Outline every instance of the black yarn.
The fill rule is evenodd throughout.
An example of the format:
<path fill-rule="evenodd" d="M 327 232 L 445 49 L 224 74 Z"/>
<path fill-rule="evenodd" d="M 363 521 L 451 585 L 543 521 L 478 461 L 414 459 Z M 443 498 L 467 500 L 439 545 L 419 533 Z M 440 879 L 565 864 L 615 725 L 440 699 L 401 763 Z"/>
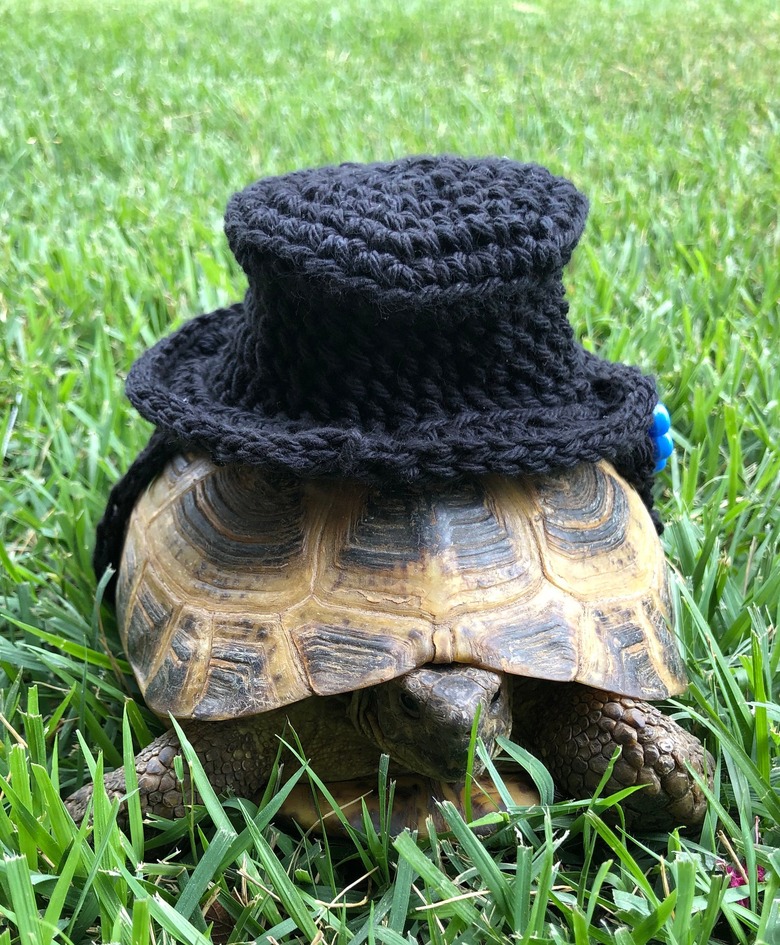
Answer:
<path fill-rule="evenodd" d="M 280 272 L 294 273 L 340 298 L 349 295 L 370 301 L 385 313 L 397 312 L 454 317 L 472 312 L 475 303 L 516 284 L 560 271 L 568 261 L 584 227 L 589 203 L 566 179 L 553 177 L 546 168 L 499 159 L 470 160 L 456 157 L 417 157 L 386 164 L 350 164 L 302 171 L 257 182 L 230 199 L 224 225 L 231 249 L 249 277 L 250 285 L 274 283 Z"/>
<path fill-rule="evenodd" d="M 369 480 L 423 481 L 493 473 L 520 476 L 607 458 L 636 487 L 651 512 L 654 456 L 649 431 L 657 398 L 654 381 L 630 366 L 609 363 L 585 351 L 573 338 L 561 275 L 583 230 L 588 204 L 572 184 L 540 167 L 506 160 L 422 157 L 387 164 L 330 166 L 262 180 L 230 199 L 224 223 L 229 244 L 250 280 L 245 302 L 195 318 L 137 359 L 127 380 L 127 395 L 142 415 L 156 424 L 161 436 L 115 488 L 97 538 L 96 571 L 118 560 L 127 513 L 171 442 L 206 450 L 218 463 L 242 462 L 307 476 L 340 475 Z"/>

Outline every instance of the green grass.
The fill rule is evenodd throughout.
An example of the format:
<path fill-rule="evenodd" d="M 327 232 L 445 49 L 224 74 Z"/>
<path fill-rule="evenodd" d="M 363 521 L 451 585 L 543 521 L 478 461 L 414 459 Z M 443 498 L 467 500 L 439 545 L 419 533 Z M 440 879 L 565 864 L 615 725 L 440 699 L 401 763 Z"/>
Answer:
<path fill-rule="evenodd" d="M 778 195 L 780 191 L 780 16 L 774 2 L 541 0 L 526 4 L 490 0 L 282 2 L 0 2 L 0 59 L 5 91 L 0 108 L 0 455 L 0 606 L 5 624 L 0 644 L 0 945 L 84 942 L 429 942 L 780 943 L 780 741 L 778 612 L 780 608 L 780 371 Z M 602 802 L 517 812 L 491 841 L 479 842 L 456 816 L 450 833 L 427 844 L 370 833 L 339 844 L 283 832 L 272 823 L 272 808 L 212 799 L 188 821 L 141 834 L 137 815 L 122 832 L 106 799 L 97 797 L 93 833 L 75 829 L 58 800 L 90 775 L 77 732 L 95 752 L 97 768 L 115 766 L 161 728 L 142 704 L 120 650 L 112 614 L 98 609 L 90 558 L 94 529 L 110 488 L 150 432 L 122 398 L 122 378 L 137 354 L 185 318 L 241 296 L 244 283 L 220 230 L 228 195 L 260 176 L 328 162 L 379 159 L 419 152 L 495 153 L 543 163 L 574 180 L 593 202 L 587 232 L 568 272 L 573 322 L 590 347 L 655 373 L 674 418 L 679 450 L 658 487 L 668 555 L 676 573 L 675 608 L 692 687 L 670 710 L 705 738 L 717 759 L 715 795 L 701 837 L 630 834 L 605 823 Z M 721 868 L 733 858 L 742 863 L 749 885 L 728 890 Z"/>

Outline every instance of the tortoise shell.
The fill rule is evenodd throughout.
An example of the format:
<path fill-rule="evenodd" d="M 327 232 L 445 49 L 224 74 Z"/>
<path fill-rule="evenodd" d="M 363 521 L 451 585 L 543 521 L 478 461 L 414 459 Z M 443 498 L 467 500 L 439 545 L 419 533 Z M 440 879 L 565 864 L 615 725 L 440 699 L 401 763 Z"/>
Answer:
<path fill-rule="evenodd" d="M 304 480 L 239 464 L 219 467 L 200 455 L 175 457 L 138 502 L 129 522 L 117 591 L 117 606 L 123 643 L 149 707 L 182 718 L 216 720 L 262 713 L 312 696 L 344 693 L 390 680 L 427 663 L 465 663 L 520 676 L 580 683 L 644 699 L 663 698 L 683 691 L 686 677 L 668 622 L 667 572 L 663 550 L 642 500 L 607 463 L 587 464 L 552 475 L 512 479 L 498 476 L 438 485 L 378 487 L 347 480 Z"/>

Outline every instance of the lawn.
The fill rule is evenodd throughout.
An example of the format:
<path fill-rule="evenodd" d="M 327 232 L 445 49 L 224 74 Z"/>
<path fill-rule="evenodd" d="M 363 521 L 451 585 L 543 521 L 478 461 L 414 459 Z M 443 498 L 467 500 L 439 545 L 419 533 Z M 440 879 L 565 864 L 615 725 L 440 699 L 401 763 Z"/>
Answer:
<path fill-rule="evenodd" d="M 438 943 L 780 943 L 780 645 L 776 630 L 780 613 L 780 238 L 777 224 L 780 189 L 780 12 L 772 0 L 537 0 L 531 3 L 489 0 L 359 0 L 110 2 L 0 0 L 0 67 L 5 78 L 0 114 L 0 451 L 4 468 L 0 488 L 0 945 L 97 942 Z M 544 164 L 574 181 L 592 200 L 588 227 L 567 273 L 572 321 L 588 347 L 654 373 L 674 421 L 678 449 L 657 485 L 680 640 L 692 685 L 666 709 L 705 740 L 716 759 L 715 789 L 701 836 L 630 833 L 605 815 L 605 800 L 516 811 L 489 841 L 478 841 L 461 820 L 429 843 L 379 832 L 332 843 L 274 825 L 271 808 L 213 798 L 175 827 L 120 830 L 107 804 L 97 804 L 92 835 L 73 827 L 59 801 L 97 769 L 114 767 L 162 728 L 142 704 L 121 652 L 111 610 L 101 606 L 90 562 L 94 531 L 109 490 L 150 434 L 122 396 L 123 378 L 136 355 L 185 319 L 241 297 L 245 282 L 222 236 L 221 217 L 229 195 L 260 176 L 345 160 L 376 160 L 423 152 L 503 155 Z"/>

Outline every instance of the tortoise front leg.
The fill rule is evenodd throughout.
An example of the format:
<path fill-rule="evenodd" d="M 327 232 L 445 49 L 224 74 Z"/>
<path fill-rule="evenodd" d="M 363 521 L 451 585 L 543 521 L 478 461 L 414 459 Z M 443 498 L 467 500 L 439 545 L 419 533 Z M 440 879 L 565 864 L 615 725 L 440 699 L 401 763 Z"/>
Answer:
<path fill-rule="evenodd" d="M 184 731 L 197 753 L 212 786 L 219 795 L 229 792 L 249 798 L 255 798 L 267 780 L 274 757 L 269 757 L 270 744 L 263 751 L 251 726 L 241 720 L 211 723 L 188 723 Z M 168 818 L 182 817 L 185 813 L 185 804 L 193 799 L 186 763 L 184 767 L 185 781 L 181 784 L 176 777 L 174 763 L 181 750 L 177 734 L 172 730 L 160 736 L 136 756 L 135 765 L 142 813 L 150 812 Z M 94 788 L 90 783 L 66 799 L 65 805 L 77 823 L 83 819 Z M 105 776 L 104 784 L 110 799 L 123 797 L 126 792 L 124 767 Z"/>
<path fill-rule="evenodd" d="M 650 703 L 576 684 L 541 684 L 531 703 L 519 698 L 515 711 L 516 724 L 530 747 L 546 764 L 556 784 L 567 797 L 585 798 L 595 791 L 616 749 L 620 746 L 621 754 L 604 789 L 607 794 L 635 785 L 646 785 L 622 802 L 627 814 L 645 826 L 668 829 L 678 826 L 696 827 L 703 821 L 706 811 L 706 798 L 686 766 L 712 784 L 713 759 L 698 740 Z"/>

